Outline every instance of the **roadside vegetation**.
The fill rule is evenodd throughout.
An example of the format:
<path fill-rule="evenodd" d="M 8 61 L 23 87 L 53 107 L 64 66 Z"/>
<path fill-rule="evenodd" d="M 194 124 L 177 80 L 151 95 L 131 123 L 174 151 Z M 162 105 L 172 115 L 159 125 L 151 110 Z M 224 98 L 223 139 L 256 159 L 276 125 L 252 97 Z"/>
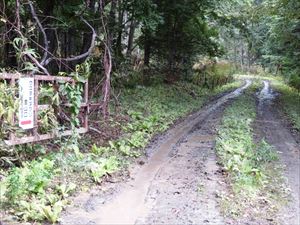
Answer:
<path fill-rule="evenodd" d="M 263 82 L 261 81 L 266 80 L 270 81 L 271 86 L 273 90 L 274 91 L 278 93 L 277 99 L 279 100 L 279 103 L 281 107 L 278 109 L 281 111 L 285 114 L 292 125 L 294 129 L 300 131 L 300 105 L 299 107 L 300 99 L 300 93 L 298 89 L 294 86 L 291 83 L 291 78 L 286 78 L 281 76 L 277 76 L 260 71 L 260 73 L 255 75 L 254 74 L 248 75 L 234 75 L 235 79 L 239 79 L 243 78 L 244 79 L 249 78 L 247 79 L 252 79 L 257 82 Z"/>
<path fill-rule="evenodd" d="M 241 85 L 243 81 L 226 78 L 222 80 L 223 84 L 208 88 L 189 81 L 177 81 L 172 84 L 152 84 L 145 87 L 141 82 L 129 87 L 120 87 L 122 93 L 119 97 L 117 108 L 113 101 L 111 107 L 112 116 L 109 123 L 121 130 L 118 136 L 111 137 L 106 141 L 101 141 L 98 145 L 97 136 L 59 138 L 52 144 L 46 143 L 12 147 L 9 156 L 15 160 L 9 161 L 8 154 L 3 152 L 2 159 L 6 169 L 1 169 L 0 194 L 0 199 L 2 211 L 2 216 L 11 221 L 42 221 L 57 222 L 62 211 L 70 202 L 70 196 L 76 191 L 85 191 L 96 185 L 126 173 L 126 168 L 134 159 L 145 155 L 143 150 L 154 136 L 167 130 L 175 121 L 200 108 L 207 101 L 213 97 L 236 88 Z M 8 123 L 9 119 L 3 115 L 2 119 Z M 51 92 L 45 91 L 52 98 Z M 127 118 L 123 121 L 116 118 Z M 5 126 L 1 129 L 5 131 Z M 228 76 L 227 72 L 224 77 Z"/>
<path fill-rule="evenodd" d="M 300 131 L 300 93 L 298 89 L 298 92 L 295 88 L 288 85 L 283 82 L 281 82 L 277 80 L 276 80 L 272 82 L 272 86 L 280 95 L 279 94 L 280 105 L 281 105 L 284 112 L 287 116 L 291 122 L 291 123 L 296 130 Z"/>
<path fill-rule="evenodd" d="M 258 140 L 254 139 L 253 125 L 256 118 L 255 93 L 261 85 L 261 81 L 257 81 L 247 92 L 232 103 L 225 111 L 224 117 L 222 121 L 222 125 L 218 128 L 218 136 L 216 144 L 216 149 L 220 163 L 225 171 L 227 184 L 229 189 L 229 193 L 219 193 L 221 198 L 220 204 L 224 214 L 229 217 L 240 221 L 252 219 L 259 221 L 275 221 L 276 215 L 279 205 L 283 203 L 288 191 L 284 184 L 282 174 L 282 170 L 277 162 L 279 158 L 277 152 L 264 139 Z"/>

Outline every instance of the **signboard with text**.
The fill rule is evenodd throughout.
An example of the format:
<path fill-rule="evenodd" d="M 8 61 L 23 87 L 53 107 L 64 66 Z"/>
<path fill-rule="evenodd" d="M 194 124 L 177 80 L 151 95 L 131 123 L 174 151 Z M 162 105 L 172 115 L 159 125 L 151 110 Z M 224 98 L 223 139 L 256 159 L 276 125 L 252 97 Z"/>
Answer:
<path fill-rule="evenodd" d="M 34 128 L 34 78 L 20 78 L 19 81 L 19 95 L 20 99 L 19 114 L 19 126 L 23 129 L 30 129 Z"/>

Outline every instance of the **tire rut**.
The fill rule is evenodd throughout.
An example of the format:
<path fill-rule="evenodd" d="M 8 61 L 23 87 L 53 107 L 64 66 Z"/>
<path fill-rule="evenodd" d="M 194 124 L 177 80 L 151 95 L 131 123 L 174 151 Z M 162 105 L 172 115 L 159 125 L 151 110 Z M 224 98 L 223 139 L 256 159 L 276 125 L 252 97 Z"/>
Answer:
<path fill-rule="evenodd" d="M 214 224 L 219 225 L 224 224 L 223 218 L 220 214 L 218 207 L 218 201 L 217 196 L 218 190 L 226 188 L 221 185 L 222 176 L 219 172 L 219 167 L 216 163 L 216 157 L 214 149 L 215 145 L 216 129 L 221 120 L 224 109 L 224 105 L 208 116 L 204 122 L 198 124 L 181 142 L 174 150 L 177 152 L 161 169 L 153 181 L 150 188 L 147 196 L 146 203 L 151 210 L 146 217 L 138 219 L 136 224 Z"/>
<path fill-rule="evenodd" d="M 169 131 L 165 140 L 157 145 L 153 154 L 149 159 L 148 163 L 141 167 L 134 175 L 133 179 L 124 185 L 119 192 L 113 196 L 109 196 L 109 201 L 103 201 L 103 196 L 86 196 L 82 198 L 78 197 L 81 203 L 85 207 L 70 207 L 62 218 L 61 224 L 134 224 L 138 218 L 146 218 L 152 208 L 147 200 L 150 192 L 152 194 L 151 184 L 156 181 L 157 174 L 161 172 L 162 168 L 180 155 L 176 154 L 170 159 L 170 153 L 174 153 L 174 148 L 181 144 L 180 140 L 189 135 L 190 131 L 197 125 L 213 124 L 213 122 L 204 122 L 207 121 L 214 121 L 207 119 L 212 117 L 215 113 L 219 112 L 221 107 L 230 100 L 242 94 L 244 90 L 250 86 L 252 82 L 248 80 L 243 86 L 211 103 L 176 126 Z M 215 163 L 214 154 L 208 154 L 206 162 L 209 163 L 203 167 L 212 168 L 212 171 L 207 171 L 210 175 L 215 173 Z M 198 196 L 196 184 L 198 184 L 196 179 L 183 187 L 194 195 Z M 185 148 L 186 153 L 182 152 L 188 157 L 196 153 Z M 86 210 L 90 200 L 96 203 L 88 210 Z M 208 149 L 212 148 L 214 142 L 208 142 Z M 190 172 L 198 167 L 190 165 Z M 206 135 L 212 135 L 213 130 L 210 130 Z M 215 207 L 213 201 L 210 207 Z M 83 199 L 87 199 L 85 203 L 82 203 Z M 207 187 L 207 189 L 212 190 L 212 187 Z M 173 198 L 176 199 L 177 191 Z M 176 169 L 180 169 L 179 164 Z M 195 204 L 200 201 L 195 200 Z M 98 198 L 101 204 L 98 204 Z M 169 181 L 161 181 L 161 183 Z M 184 178 L 189 180 L 189 177 Z M 207 201 L 210 199 L 207 196 Z M 178 201 L 178 206 L 181 204 Z M 202 152 L 208 152 L 204 150 Z"/>
<path fill-rule="evenodd" d="M 258 117 L 255 126 L 256 133 L 259 138 L 263 138 L 279 152 L 280 162 L 278 162 L 284 166 L 284 174 L 287 184 L 290 188 L 290 200 L 287 206 L 282 209 L 281 210 L 278 216 L 280 224 L 293 225 L 300 225 L 300 201 L 299 203 L 300 193 L 300 147 L 290 130 L 285 124 L 276 106 L 275 99 L 277 95 L 270 87 L 269 81 L 264 81 L 264 87 L 258 96 Z"/>

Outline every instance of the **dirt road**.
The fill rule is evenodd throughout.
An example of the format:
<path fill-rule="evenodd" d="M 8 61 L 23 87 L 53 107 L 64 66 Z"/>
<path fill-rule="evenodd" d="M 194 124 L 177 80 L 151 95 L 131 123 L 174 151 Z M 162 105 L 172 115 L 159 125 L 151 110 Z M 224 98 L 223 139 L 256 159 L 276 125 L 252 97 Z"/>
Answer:
<path fill-rule="evenodd" d="M 231 99 L 236 97 L 242 93 L 252 83 L 247 80 L 244 86 L 234 91 L 207 105 L 205 108 L 194 114 L 172 129 L 161 139 L 153 149 L 148 149 L 151 156 L 146 164 L 136 172 L 131 181 L 119 188 L 118 193 L 108 197 L 96 196 L 98 195 L 91 196 L 87 194 L 80 196 L 75 201 L 76 206 L 68 209 L 66 214 L 62 220 L 62 224 L 133 224 L 139 221 L 143 221 L 152 210 L 157 201 L 158 196 L 153 200 L 153 194 L 159 178 L 162 172 L 171 166 L 175 159 L 180 159 L 179 155 L 182 154 L 184 158 L 183 165 L 175 164 L 176 169 L 180 170 L 176 172 L 180 175 L 179 171 L 183 171 L 182 176 L 176 185 L 182 185 L 194 197 L 201 188 L 201 184 L 206 182 L 197 181 L 198 174 L 192 174 L 195 180 L 192 185 L 186 186 L 185 180 L 191 179 L 184 176 L 189 174 L 184 170 L 193 163 L 196 163 L 197 159 L 192 162 L 188 161 L 191 156 L 186 146 L 185 152 L 181 152 L 178 148 L 182 145 L 181 141 L 188 135 L 189 137 L 193 136 L 190 132 L 196 125 L 209 127 L 213 118 L 218 118 L 215 122 L 221 118 L 222 106 Z M 201 144 L 198 148 L 199 154 L 203 154 L 203 162 L 198 162 L 205 167 L 205 163 L 212 164 L 210 168 L 213 170 L 215 163 L 213 151 L 213 137 L 214 131 L 212 127 L 207 132 L 209 141 L 201 153 Z M 201 199 L 199 194 L 198 203 L 196 199 L 195 205 L 199 203 Z M 179 199 L 175 196 L 179 194 L 174 193 L 174 199 Z M 180 205 L 180 200 L 173 204 Z M 211 207 L 215 206 L 215 203 L 211 203 Z M 182 222 L 187 217 L 182 217 Z M 213 174 L 213 171 L 206 171 L 208 172 Z M 168 182 L 167 178 L 163 183 Z M 193 200 L 186 196 L 186 199 Z M 198 138 L 202 138 L 199 133 Z M 89 207 L 90 203 L 94 207 Z M 183 216 L 184 211 L 180 212 Z M 108 202 L 107 198 L 111 199 Z M 177 150 L 178 153 L 174 155 Z"/>
<path fill-rule="evenodd" d="M 290 130 L 287 123 L 283 120 L 283 116 L 279 111 L 276 102 L 276 98 L 277 94 L 272 90 L 268 81 L 264 81 L 264 87 L 258 96 L 259 100 L 258 109 L 258 117 L 256 123 L 256 129 L 257 135 L 265 138 L 267 142 L 275 148 L 279 152 L 280 162 L 284 168 L 284 175 L 286 179 L 287 186 L 291 189 L 290 201 L 287 206 L 281 210 L 278 219 L 281 224 L 292 225 L 296 225 L 300 224 L 300 204 L 299 200 L 300 194 L 300 138 L 298 135 L 293 135 Z"/>
<path fill-rule="evenodd" d="M 162 224 L 214 224 L 218 225 L 228 223 L 223 218 L 218 207 L 217 193 L 226 189 L 217 163 L 214 148 L 216 129 L 221 120 L 224 109 L 230 100 L 240 95 L 252 83 L 248 80 L 244 86 L 232 92 L 209 104 L 203 109 L 192 115 L 169 131 L 166 135 L 148 149 L 150 157 L 145 165 L 137 167 L 132 173 L 132 179 L 126 183 L 114 185 L 100 193 L 87 193 L 79 196 L 75 201 L 74 206 L 70 207 L 64 215 L 61 224 Z M 299 156 L 299 146 L 284 125 L 278 122 L 277 114 L 273 111 L 272 98 L 268 82 L 259 97 L 260 101 L 258 108 L 260 124 L 259 129 L 276 148 L 283 152 L 282 163 L 288 164 L 286 173 L 293 191 L 293 200 L 299 198 L 299 166 L 299 161 L 291 159 Z M 298 218 L 295 216 L 300 209 L 295 206 L 300 203 L 294 200 L 282 215 L 287 216 L 287 221 L 292 222 L 284 224 L 296 224 Z"/>

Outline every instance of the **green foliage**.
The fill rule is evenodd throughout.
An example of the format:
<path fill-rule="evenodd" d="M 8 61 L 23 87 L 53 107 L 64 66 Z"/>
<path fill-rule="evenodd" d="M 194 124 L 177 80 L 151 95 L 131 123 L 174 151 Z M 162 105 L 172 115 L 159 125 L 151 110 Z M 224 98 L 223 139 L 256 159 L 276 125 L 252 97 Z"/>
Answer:
<path fill-rule="evenodd" d="M 276 152 L 272 146 L 270 145 L 263 139 L 258 145 L 256 148 L 255 154 L 254 156 L 254 160 L 256 164 L 256 166 L 259 166 L 266 163 L 279 160 L 278 154 Z"/>
<path fill-rule="evenodd" d="M 33 161 L 30 163 L 25 163 L 23 167 L 17 168 L 12 169 L 7 179 L 7 189 L 6 196 L 11 204 L 15 204 L 22 199 L 26 198 L 29 194 L 43 194 L 46 188 L 50 181 L 57 172 L 54 168 L 54 162 L 48 159 L 44 159 L 40 161 Z"/>
<path fill-rule="evenodd" d="M 15 47 L 17 59 L 19 60 L 19 65 L 23 66 L 22 67 L 21 70 L 23 71 L 38 72 L 39 70 L 39 68 L 35 65 L 32 62 L 28 61 L 28 57 L 31 57 L 36 59 L 40 57 L 39 56 L 37 52 L 32 48 L 29 48 L 28 46 L 28 42 L 29 42 L 27 38 L 22 36 L 23 37 L 20 37 L 14 38 L 13 43 L 12 42 L 14 49 Z"/>
<path fill-rule="evenodd" d="M 298 71 L 293 71 L 293 73 L 291 73 L 291 75 L 289 79 L 289 85 L 290 85 L 299 91 L 297 92 L 300 92 L 300 71 L 296 72 Z"/>
<path fill-rule="evenodd" d="M 269 144 L 263 140 L 257 145 L 254 142 L 253 137 L 253 133 L 251 125 L 256 117 L 255 108 L 255 101 L 249 94 L 241 97 L 233 103 L 233 105 L 226 109 L 222 125 L 218 131 L 218 137 L 216 147 L 221 163 L 228 172 L 237 188 L 244 190 L 257 190 L 262 185 L 265 180 L 265 175 L 262 167 L 267 163 L 278 159 L 277 155 Z"/>
<path fill-rule="evenodd" d="M 226 170 L 232 175 L 234 180 L 239 184 L 246 185 L 256 185 L 257 181 L 260 181 L 255 178 L 258 178 L 260 171 L 253 165 L 252 158 L 254 154 L 254 145 L 252 137 L 252 130 L 250 125 L 255 117 L 255 108 L 253 99 L 248 96 L 246 97 L 241 97 L 240 99 L 233 103 L 233 105 L 226 110 L 222 123 L 222 127 L 219 129 L 219 133 L 217 141 L 217 151 L 223 165 Z"/>
<path fill-rule="evenodd" d="M 210 89 L 213 89 L 217 87 L 225 84 L 232 81 L 233 80 L 233 76 L 232 76 L 235 71 L 235 67 L 232 63 L 225 61 L 216 62 L 215 60 L 202 59 L 193 66 L 195 73 L 192 79 L 193 83 L 197 84 Z"/>
<path fill-rule="evenodd" d="M 95 161 L 91 162 L 86 166 L 86 170 L 88 171 L 95 182 L 100 183 L 102 177 L 108 174 L 110 174 L 118 170 L 119 168 L 119 162 L 117 158 L 113 156 L 112 156 L 108 158 L 100 158 Z"/>
<path fill-rule="evenodd" d="M 71 193 L 76 189 L 76 184 L 72 183 L 69 183 L 68 185 L 64 183 L 65 184 L 58 185 L 56 188 L 58 192 L 62 197 L 63 198 L 67 198 L 70 194 Z M 52 201 L 48 200 L 51 202 L 54 202 Z"/>
<path fill-rule="evenodd" d="M 67 197 L 74 192 L 76 185 L 72 183 L 67 183 L 59 184 L 54 187 L 51 185 L 51 181 L 59 174 L 59 170 L 54 167 L 54 161 L 47 159 L 43 159 L 39 161 L 33 161 L 29 163 L 24 163 L 23 167 L 17 168 L 13 168 L 5 179 L 0 183 L 1 191 L 1 202 L 4 202 L 5 208 L 10 207 L 10 209 L 14 214 L 16 216 L 23 221 L 42 221 L 47 220 L 53 223 L 57 222 L 59 220 L 59 216 L 63 209 L 68 204 Z"/>
<path fill-rule="evenodd" d="M 216 148 L 219 158 L 220 163 L 224 168 L 228 174 L 228 182 L 230 189 L 229 193 L 219 193 L 221 200 L 220 204 L 222 210 L 225 215 L 235 219 L 244 217 L 246 215 L 253 216 L 260 219 L 266 219 L 275 216 L 276 211 L 286 195 L 286 190 L 282 176 L 282 172 L 276 161 L 278 160 L 278 155 L 274 148 L 263 139 L 257 143 L 254 142 L 254 133 L 252 127 L 253 123 L 256 118 L 256 108 L 254 95 L 261 83 L 258 83 L 248 91 L 245 95 L 240 97 L 236 100 L 225 111 L 224 117 L 222 121 L 222 125 L 218 128 L 218 136 L 216 144 Z M 261 212 L 261 201 L 263 200 L 265 209 Z"/>
<path fill-rule="evenodd" d="M 0 165 L 8 164 L 12 164 L 12 162 L 18 159 L 17 155 L 17 151 L 15 148 L 9 147 L 3 141 L 8 139 L 9 132 L 14 132 L 17 136 L 20 132 L 14 123 L 12 123 L 15 114 L 18 110 L 19 104 L 18 99 L 15 98 L 16 90 L 16 88 L 9 87 L 9 85 L 4 81 L 5 82 L 0 82 L 0 122 L 1 120 L 0 127 Z"/>
<path fill-rule="evenodd" d="M 197 55 L 201 54 L 211 56 L 217 56 L 223 53 L 222 52 L 217 41 L 218 32 L 212 24 L 209 24 L 210 20 L 210 10 L 215 10 L 215 4 L 211 1 L 199 1 L 193 0 L 188 2 L 188 4 L 182 0 L 179 1 L 166 0 L 162 1 L 157 1 L 158 11 L 162 17 L 163 22 L 158 25 L 155 33 L 152 33 L 150 42 L 154 53 L 157 56 L 160 63 L 168 68 L 168 74 L 176 73 L 187 69 L 191 69 L 191 63 Z"/>
<path fill-rule="evenodd" d="M 276 81 L 276 80 L 272 82 L 272 84 L 276 90 L 280 92 L 280 101 L 283 106 L 283 110 L 289 118 L 293 125 L 295 129 L 300 130 L 300 105 L 299 107 L 300 101 L 300 93 L 294 88 L 290 87 L 282 82 L 283 81 Z"/>
<path fill-rule="evenodd" d="M 79 121 L 78 116 L 80 112 L 80 109 L 82 101 L 82 94 L 83 88 L 81 84 L 76 84 L 78 85 L 67 83 L 62 84 L 64 85 L 60 85 L 59 92 L 63 95 L 67 97 L 68 101 L 68 103 L 70 103 L 71 123 L 71 125 L 73 129 L 78 126 L 80 122 Z"/>

